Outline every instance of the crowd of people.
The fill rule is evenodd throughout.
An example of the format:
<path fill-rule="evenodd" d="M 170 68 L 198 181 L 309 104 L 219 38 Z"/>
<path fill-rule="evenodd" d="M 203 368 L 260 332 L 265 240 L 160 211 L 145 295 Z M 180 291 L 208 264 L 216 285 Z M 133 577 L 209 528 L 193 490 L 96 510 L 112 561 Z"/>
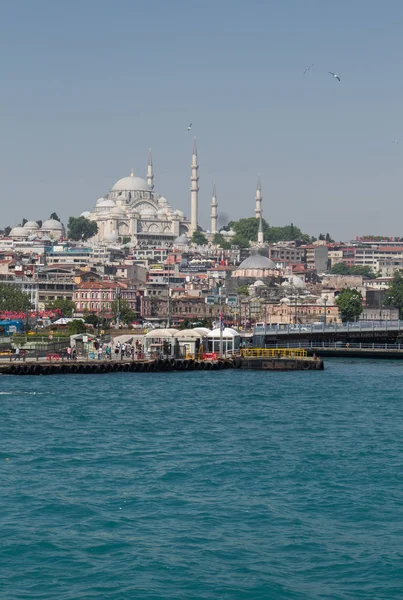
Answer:
<path fill-rule="evenodd" d="M 118 342 L 113 346 L 112 343 L 106 343 L 95 341 L 93 343 L 93 350 L 90 354 L 90 357 L 96 358 L 99 360 L 111 360 L 112 358 L 124 360 L 124 358 L 135 359 L 140 359 L 144 358 L 144 349 L 142 344 L 137 340 L 134 345 L 130 343 Z M 75 360 L 77 356 L 76 346 L 69 346 L 66 350 L 67 360 Z"/>

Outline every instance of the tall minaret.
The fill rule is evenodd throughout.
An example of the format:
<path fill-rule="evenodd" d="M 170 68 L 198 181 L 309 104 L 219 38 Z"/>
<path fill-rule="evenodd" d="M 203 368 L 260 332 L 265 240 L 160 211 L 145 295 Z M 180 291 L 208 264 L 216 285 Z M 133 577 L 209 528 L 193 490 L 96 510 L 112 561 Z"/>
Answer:
<path fill-rule="evenodd" d="M 256 194 L 255 199 L 255 217 L 259 219 L 262 214 L 262 198 L 261 185 L 260 176 L 259 174 L 258 178 Z"/>
<path fill-rule="evenodd" d="M 262 212 L 259 217 L 259 224 L 258 235 L 257 239 L 258 245 L 263 246 L 264 244 L 264 238 L 263 225 Z"/>
<path fill-rule="evenodd" d="M 154 182 L 153 184 L 154 176 L 153 171 L 152 152 L 150 147 L 149 152 L 148 162 L 147 177 L 147 182 L 151 191 L 154 189 Z"/>
<path fill-rule="evenodd" d="M 211 207 L 211 233 L 213 234 L 217 233 L 217 210 L 218 202 L 217 204 L 216 185 L 214 181 L 213 190 L 212 200 Z"/>
<path fill-rule="evenodd" d="M 190 232 L 191 236 L 197 230 L 198 216 L 198 193 L 199 189 L 198 184 L 199 179 L 198 175 L 197 152 L 196 142 L 196 138 L 194 138 L 193 153 L 192 157 L 191 174 L 191 217 Z"/>

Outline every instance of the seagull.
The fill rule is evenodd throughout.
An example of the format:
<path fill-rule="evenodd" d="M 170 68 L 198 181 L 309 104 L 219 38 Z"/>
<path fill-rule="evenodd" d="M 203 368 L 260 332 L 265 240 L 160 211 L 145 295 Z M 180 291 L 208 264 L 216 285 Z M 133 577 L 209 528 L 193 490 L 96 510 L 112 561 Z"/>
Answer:
<path fill-rule="evenodd" d="M 340 83 L 341 80 L 339 76 L 335 73 L 331 72 L 328 73 L 331 74 L 333 78 L 337 79 Z"/>
<path fill-rule="evenodd" d="M 312 67 L 313 69 L 314 64 L 312 64 L 306 68 L 303 73 L 304 76 Z"/>
<path fill-rule="evenodd" d="M 397 144 L 395 145 L 399 144 L 399 140 L 395 140 L 394 139 L 393 144 Z"/>
<path fill-rule="evenodd" d="M 192 127 L 192 123 L 191 122 L 187 128 L 187 131 L 191 131 Z"/>

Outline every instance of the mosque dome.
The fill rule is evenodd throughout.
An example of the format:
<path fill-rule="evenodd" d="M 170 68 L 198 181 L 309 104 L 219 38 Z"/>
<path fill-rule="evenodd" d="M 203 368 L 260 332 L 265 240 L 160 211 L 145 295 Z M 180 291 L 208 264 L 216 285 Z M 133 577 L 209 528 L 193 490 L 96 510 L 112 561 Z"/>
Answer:
<path fill-rule="evenodd" d="M 285 297 L 281 299 L 280 302 L 281 303 L 289 304 L 290 303 L 290 299 L 286 297 Z"/>
<path fill-rule="evenodd" d="M 132 174 L 131 176 L 125 177 L 117 181 L 113 186 L 112 191 L 149 191 L 149 187 L 147 182 L 143 179 L 135 176 Z"/>
<path fill-rule="evenodd" d="M 290 276 L 287 281 L 285 281 L 281 284 L 283 288 L 284 287 L 293 287 L 301 289 L 306 287 L 304 281 L 300 278 L 296 276 Z"/>
<path fill-rule="evenodd" d="M 98 208 L 112 208 L 116 206 L 116 204 L 113 200 L 109 199 L 102 199 L 97 205 Z"/>
<path fill-rule="evenodd" d="M 24 237 L 28 236 L 28 232 L 24 227 L 18 226 L 12 229 L 9 234 L 9 237 Z"/>
<path fill-rule="evenodd" d="M 248 257 L 239 265 L 238 270 L 256 270 L 275 269 L 276 267 L 275 263 L 270 259 L 260 254 L 255 254 Z"/>
<path fill-rule="evenodd" d="M 105 197 L 102 197 L 98 199 L 96 203 L 96 205 L 98 205 L 106 199 Z"/>
<path fill-rule="evenodd" d="M 125 214 L 125 212 L 122 208 L 118 206 L 115 206 L 111 209 L 110 214 L 113 215 L 119 215 L 121 216 Z"/>
<path fill-rule="evenodd" d="M 180 218 L 184 218 L 184 214 L 183 212 L 179 210 L 175 210 L 173 214 L 175 215 L 173 216 L 176 216 Z"/>
<path fill-rule="evenodd" d="M 113 243 L 117 242 L 118 238 L 118 235 L 114 232 L 107 234 L 104 239 L 104 241 L 109 243 Z"/>
<path fill-rule="evenodd" d="M 82 217 L 86 218 L 90 217 L 91 214 L 90 211 L 83 211 L 85 212 L 81 213 L 80 217 Z"/>
<path fill-rule="evenodd" d="M 161 196 L 158 201 L 159 205 L 167 207 L 168 206 L 168 202 L 166 198 L 162 196 Z"/>
<path fill-rule="evenodd" d="M 266 286 L 263 281 L 259 280 L 255 281 L 253 285 L 256 287 L 266 287 Z"/>
<path fill-rule="evenodd" d="M 54 230 L 61 231 L 64 229 L 62 224 L 58 221 L 54 219 L 50 219 L 45 221 L 42 225 L 41 230 L 45 231 L 46 230 Z"/>
<path fill-rule="evenodd" d="M 35 229 L 35 230 L 39 229 L 39 226 L 37 222 L 35 221 L 28 221 L 23 225 L 24 229 Z"/>
<path fill-rule="evenodd" d="M 189 244 L 189 240 L 188 237 L 184 234 L 183 234 L 179 236 L 174 240 L 174 244 L 181 245 L 187 245 Z"/>
<path fill-rule="evenodd" d="M 157 216 L 162 218 L 166 217 L 167 213 L 167 212 L 166 208 L 160 208 L 157 212 Z"/>

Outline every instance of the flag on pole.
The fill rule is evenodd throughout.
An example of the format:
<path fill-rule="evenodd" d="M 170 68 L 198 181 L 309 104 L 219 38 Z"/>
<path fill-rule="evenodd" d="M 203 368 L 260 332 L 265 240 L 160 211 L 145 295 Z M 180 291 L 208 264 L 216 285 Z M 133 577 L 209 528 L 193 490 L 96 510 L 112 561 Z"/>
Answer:
<path fill-rule="evenodd" d="M 220 329 L 223 331 L 225 328 L 225 324 L 224 322 L 222 310 L 220 310 Z"/>

